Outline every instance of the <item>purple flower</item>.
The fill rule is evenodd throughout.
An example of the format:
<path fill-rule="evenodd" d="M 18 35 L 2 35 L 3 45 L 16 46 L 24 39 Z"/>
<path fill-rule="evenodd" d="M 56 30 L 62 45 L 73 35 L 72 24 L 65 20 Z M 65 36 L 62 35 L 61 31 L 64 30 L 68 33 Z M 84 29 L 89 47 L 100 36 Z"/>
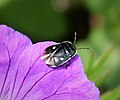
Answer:
<path fill-rule="evenodd" d="M 41 61 L 41 56 L 43 55 L 45 48 L 46 48 L 51 45 L 56 44 L 55 42 L 49 42 L 51 41 L 45 42 L 41 42 L 34 44 L 33 45 L 31 41 L 29 38 L 22 34 L 16 31 L 11 28 L 4 25 L 0 25 L 0 100 L 99 100 L 100 98 L 99 90 L 98 89 L 93 82 L 89 81 L 86 76 L 84 72 L 83 65 L 78 55 L 76 55 L 74 60 L 73 61 L 69 66 L 65 67 L 60 67 L 55 69 L 48 67 L 42 59 Z"/>

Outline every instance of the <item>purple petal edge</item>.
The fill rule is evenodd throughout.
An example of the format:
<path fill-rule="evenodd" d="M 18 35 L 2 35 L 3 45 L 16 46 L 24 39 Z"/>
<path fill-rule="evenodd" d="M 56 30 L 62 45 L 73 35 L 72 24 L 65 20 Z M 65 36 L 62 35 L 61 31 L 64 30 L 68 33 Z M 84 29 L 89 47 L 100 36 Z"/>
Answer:
<path fill-rule="evenodd" d="M 11 28 L 8 27 L 4 25 L 0 26 L 0 80 L 1 78 L 0 85 L 0 99 L 13 100 L 65 100 L 100 100 L 100 92 L 98 88 L 96 87 L 94 83 L 87 79 L 87 77 L 84 72 L 83 65 L 79 56 L 77 54 L 70 65 L 66 67 L 64 66 L 54 69 L 47 66 L 43 60 L 41 60 L 41 56 L 42 56 L 46 48 L 52 45 L 57 43 L 48 41 L 44 42 L 41 42 L 34 44 L 25 36 L 20 33 L 15 31 Z M 3 84 L 6 74 L 7 74 L 6 80 L 4 84 L 4 88 L 3 89 Z M 18 41 L 15 43 L 14 45 L 14 41 Z"/>

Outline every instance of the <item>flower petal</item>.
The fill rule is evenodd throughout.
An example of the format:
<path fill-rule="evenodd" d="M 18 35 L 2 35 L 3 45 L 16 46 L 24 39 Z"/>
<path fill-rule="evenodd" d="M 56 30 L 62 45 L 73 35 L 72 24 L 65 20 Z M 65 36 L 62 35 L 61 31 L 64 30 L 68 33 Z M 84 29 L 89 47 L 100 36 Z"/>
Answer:
<path fill-rule="evenodd" d="M 30 46 L 24 50 L 18 59 L 15 66 L 15 70 L 12 77 L 13 79 L 12 78 L 13 85 L 11 86 L 12 88 L 12 99 L 22 100 L 20 99 L 29 100 L 29 99 L 36 100 L 45 100 L 43 99 L 52 100 L 80 100 L 99 100 L 99 91 L 92 82 L 88 80 L 85 74 L 84 75 L 83 65 L 78 55 L 76 55 L 74 59 L 72 64 L 71 64 L 67 67 L 62 67 L 54 69 L 47 66 L 43 60 L 41 60 L 41 56 L 42 56 L 45 49 L 46 48 L 49 46 L 56 43 L 52 42 L 42 42 L 34 45 Z"/>
<path fill-rule="evenodd" d="M 10 87 L 9 83 L 10 85 L 11 71 L 12 67 L 16 62 L 18 58 L 21 53 L 27 46 L 32 45 L 31 41 L 28 39 L 30 38 L 28 38 L 22 34 L 16 31 L 11 28 L 6 26 L 7 25 L 0 25 L 0 100 L 1 98 L 5 98 L 5 97 L 8 92 L 10 88 Z"/>
<path fill-rule="evenodd" d="M 98 88 L 92 82 L 88 80 L 84 72 L 83 65 L 79 56 L 77 55 L 72 59 L 72 63 L 68 66 L 67 67 L 63 66 L 54 69 L 46 65 L 44 61 L 41 58 L 43 55 L 46 48 L 52 45 L 57 43 L 53 42 L 42 42 L 32 45 L 31 41 L 25 36 L 20 33 L 15 31 L 11 28 L 8 27 L 4 25 L 1 25 L 0 28 L 0 80 L 1 78 L 0 85 L 0 99 L 13 100 L 42 100 L 94 100 L 98 100 L 100 99 L 99 95 L 100 96 Z"/>

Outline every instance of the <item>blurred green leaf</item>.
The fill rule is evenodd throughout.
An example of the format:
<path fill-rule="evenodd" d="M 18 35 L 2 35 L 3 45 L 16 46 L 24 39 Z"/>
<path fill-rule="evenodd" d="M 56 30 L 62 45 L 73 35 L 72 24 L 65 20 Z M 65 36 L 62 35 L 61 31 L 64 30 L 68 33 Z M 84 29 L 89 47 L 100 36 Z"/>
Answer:
<path fill-rule="evenodd" d="M 11 0 L 0 0 L 0 9 L 1 9 L 7 5 L 10 1 Z"/>
<path fill-rule="evenodd" d="M 96 86 L 101 86 L 108 78 L 111 74 L 112 70 L 111 69 L 107 71 L 105 71 L 101 73 L 96 77 L 95 78 L 94 80 L 96 84 Z"/>
<path fill-rule="evenodd" d="M 101 96 L 101 100 L 120 100 L 120 85 L 114 89 L 107 92 L 102 95 Z"/>
<path fill-rule="evenodd" d="M 96 77 L 100 77 L 98 76 L 103 73 L 105 70 L 105 66 L 104 65 L 107 60 L 111 54 L 114 48 L 114 45 L 113 45 L 110 47 L 104 52 L 103 53 L 95 62 L 91 71 L 88 77 L 93 81 L 97 80 L 96 79 Z"/>
<path fill-rule="evenodd" d="M 88 76 L 89 76 L 90 72 L 91 72 L 94 60 L 94 56 L 92 51 L 91 51 L 89 56 L 88 59 L 86 66 L 85 65 L 86 70 L 85 71 Z"/>
<path fill-rule="evenodd" d="M 93 68 L 95 68 L 93 69 L 98 68 L 98 66 L 102 66 L 104 64 L 111 54 L 113 50 L 114 48 L 115 50 L 115 46 L 113 45 L 112 45 L 108 48 L 107 49 L 104 53 L 103 51 L 103 55 L 102 53 L 101 55 L 95 62 Z"/>

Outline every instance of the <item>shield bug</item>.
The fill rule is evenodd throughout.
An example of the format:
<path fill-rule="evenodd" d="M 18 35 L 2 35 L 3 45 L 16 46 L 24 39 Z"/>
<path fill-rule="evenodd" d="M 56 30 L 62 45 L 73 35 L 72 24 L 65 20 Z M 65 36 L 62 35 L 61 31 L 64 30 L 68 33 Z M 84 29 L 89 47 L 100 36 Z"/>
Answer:
<path fill-rule="evenodd" d="M 58 43 L 54 45 L 50 46 L 45 49 L 45 54 L 40 58 L 44 60 L 46 64 L 52 67 L 56 68 L 62 65 L 64 65 L 64 64 L 75 56 L 77 52 L 75 45 L 74 45 L 76 41 L 76 34 L 75 32 L 74 43 L 72 43 L 69 41 L 64 41 L 60 43 Z M 81 49 L 86 49 L 84 48 L 78 48 Z"/>

